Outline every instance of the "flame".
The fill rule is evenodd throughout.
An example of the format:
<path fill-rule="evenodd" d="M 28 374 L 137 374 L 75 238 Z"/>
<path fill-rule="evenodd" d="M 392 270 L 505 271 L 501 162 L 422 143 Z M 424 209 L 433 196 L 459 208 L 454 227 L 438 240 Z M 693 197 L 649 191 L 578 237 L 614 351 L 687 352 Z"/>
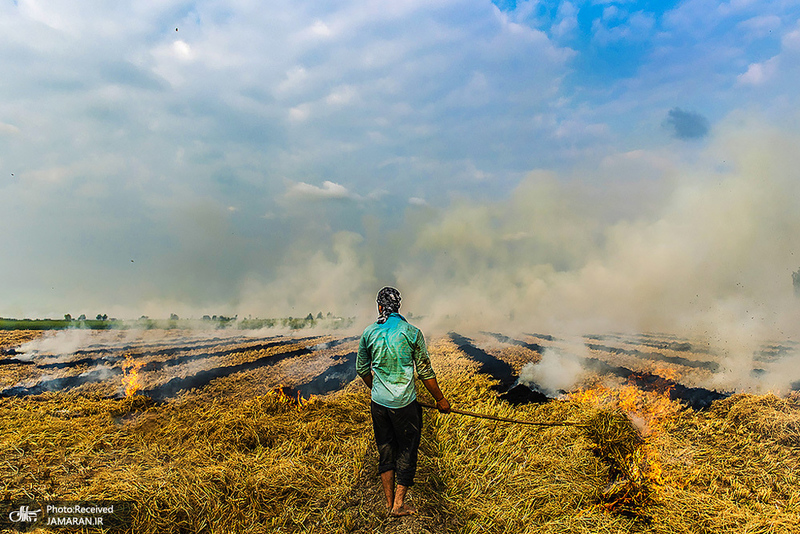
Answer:
<path fill-rule="evenodd" d="M 297 391 L 296 398 L 287 394 L 287 391 L 291 391 L 292 388 L 285 386 L 279 385 L 270 390 L 269 394 L 276 396 L 282 403 L 289 404 L 295 407 L 298 411 L 315 401 L 315 396 L 311 395 L 308 399 L 302 397 L 299 390 Z"/>
<path fill-rule="evenodd" d="M 139 371 L 144 364 L 144 362 L 136 362 L 131 354 L 125 354 L 126 360 L 122 363 L 123 375 L 122 381 L 125 388 L 125 394 L 127 398 L 135 394 L 142 386 L 140 379 Z"/>
<path fill-rule="evenodd" d="M 610 388 L 600 385 L 590 389 L 582 389 L 570 394 L 570 400 L 587 403 L 603 409 L 618 409 L 625 413 L 639 432 L 644 442 L 635 453 L 625 459 L 632 484 L 639 486 L 645 486 L 654 491 L 665 484 L 663 467 L 656 443 L 656 437 L 664 432 L 665 423 L 677 414 L 681 407 L 670 399 L 671 384 L 662 391 L 643 391 L 630 383 L 618 388 Z"/>
<path fill-rule="evenodd" d="M 670 367 L 660 367 L 654 365 L 650 371 L 650 372 L 663 378 L 672 381 L 676 381 L 680 379 L 682 375 L 678 370 Z"/>

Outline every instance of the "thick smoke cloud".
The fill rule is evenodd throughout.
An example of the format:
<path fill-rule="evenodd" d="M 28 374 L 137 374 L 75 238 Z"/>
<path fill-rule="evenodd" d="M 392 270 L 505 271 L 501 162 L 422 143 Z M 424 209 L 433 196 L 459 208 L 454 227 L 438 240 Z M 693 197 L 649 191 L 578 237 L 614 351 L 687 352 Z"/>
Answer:
<path fill-rule="evenodd" d="M 752 367 L 752 357 L 764 341 L 799 337 L 800 303 L 793 293 L 792 274 L 800 264 L 800 181 L 795 177 L 800 164 L 795 137 L 753 124 L 719 138 L 694 164 L 678 165 L 669 189 L 659 198 L 647 201 L 648 209 L 614 218 L 618 200 L 609 203 L 590 186 L 590 177 L 579 183 L 564 176 L 532 172 L 508 198 L 484 202 L 461 200 L 440 211 L 428 206 L 410 206 L 402 226 L 377 233 L 333 233 L 330 249 L 295 250 L 278 281 L 266 284 L 252 280 L 241 303 L 255 309 L 266 304 L 309 311 L 328 307 L 359 315 L 361 321 L 374 320 L 374 294 L 381 285 L 394 284 L 403 292 L 403 311 L 412 313 L 432 336 L 452 328 L 512 332 L 534 331 L 580 335 L 593 332 L 667 332 L 706 340 L 729 364 L 719 379 L 723 382 L 745 381 Z M 634 177 L 619 176 L 617 184 L 633 183 Z"/>
<path fill-rule="evenodd" d="M 587 353 L 585 345 L 580 340 L 570 346 L 571 350 L 565 351 L 549 348 L 544 351 L 540 363 L 528 363 L 523 366 L 519 375 L 519 382 L 533 389 L 538 390 L 547 395 L 553 397 L 564 391 L 569 391 L 574 389 L 584 375 L 585 371 L 578 355 Z"/>

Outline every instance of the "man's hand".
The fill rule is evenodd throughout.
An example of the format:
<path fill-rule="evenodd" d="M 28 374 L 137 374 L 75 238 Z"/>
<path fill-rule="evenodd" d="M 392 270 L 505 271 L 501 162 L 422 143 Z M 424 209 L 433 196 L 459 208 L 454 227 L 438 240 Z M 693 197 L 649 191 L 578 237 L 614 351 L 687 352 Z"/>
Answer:
<path fill-rule="evenodd" d="M 372 388 L 373 380 L 373 376 L 371 372 L 369 374 L 361 376 L 361 377 L 364 382 L 370 389 Z"/>
<path fill-rule="evenodd" d="M 450 405 L 440 389 L 436 377 L 428 379 L 423 379 L 422 381 L 426 388 L 436 401 L 436 406 L 440 413 L 450 413 Z"/>

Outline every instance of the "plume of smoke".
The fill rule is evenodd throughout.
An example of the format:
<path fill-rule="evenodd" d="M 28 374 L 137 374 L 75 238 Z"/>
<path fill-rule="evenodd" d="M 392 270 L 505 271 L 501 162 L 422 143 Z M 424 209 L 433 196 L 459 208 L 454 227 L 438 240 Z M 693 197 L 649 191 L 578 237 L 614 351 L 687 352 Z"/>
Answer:
<path fill-rule="evenodd" d="M 320 249 L 312 252 L 299 250 L 292 253 L 274 280 L 266 283 L 254 277 L 246 279 L 240 303 L 241 313 L 261 316 L 284 317 L 288 315 L 302 317 L 309 313 L 325 308 L 342 317 L 358 317 L 362 322 L 376 313 L 374 299 L 370 302 L 365 296 L 376 294 L 377 289 L 372 290 L 376 283 L 370 258 L 360 246 L 363 241 L 361 236 L 352 232 L 337 232 L 331 238 L 331 255 Z"/>
<path fill-rule="evenodd" d="M 538 363 L 527 363 L 522 367 L 519 377 L 519 382 L 534 390 L 538 390 L 552 398 L 561 392 L 573 390 L 579 384 L 585 373 L 579 357 L 572 352 L 552 347 L 548 347 L 543 353 L 541 359 Z M 585 347 L 581 344 L 575 347 L 585 351 Z"/>
<path fill-rule="evenodd" d="M 40 355 L 50 355 L 58 357 L 58 361 L 66 360 L 77 351 L 88 346 L 93 336 L 91 331 L 80 329 L 68 329 L 66 330 L 47 332 L 42 336 L 38 338 L 21 345 L 18 351 L 25 354 L 18 355 L 16 359 L 25 360 L 30 360 Z"/>
<path fill-rule="evenodd" d="M 582 181 L 544 172 L 532 172 L 508 198 L 490 202 L 458 201 L 444 209 L 414 206 L 399 232 L 403 237 L 396 250 L 387 250 L 384 236 L 363 238 L 352 232 L 334 233 L 329 247 L 291 254 L 276 282 L 246 284 L 242 304 L 254 312 L 296 310 L 300 314 L 326 307 L 337 307 L 342 315 L 358 315 L 361 327 L 374 320 L 374 294 L 384 282 L 397 286 L 403 294 L 404 311 L 412 310 L 429 337 L 455 329 L 462 331 L 493 330 L 508 333 L 534 330 L 556 334 L 602 332 L 667 332 L 709 344 L 711 351 L 721 357 L 724 370 L 708 385 L 728 390 L 754 387 L 752 355 L 766 342 L 800 337 L 800 300 L 793 295 L 792 274 L 800 265 L 800 156 L 797 137 L 737 116 L 715 127 L 715 136 L 702 156 L 689 165 L 676 160 L 669 166 L 663 153 L 650 159 L 663 170 L 657 197 L 647 196 L 641 209 L 618 209 L 622 203 L 639 203 L 639 198 L 625 196 L 625 188 L 637 178 L 621 174 L 614 183 L 619 199 L 592 186 L 591 176 Z M 785 381 L 798 378 L 789 372 Z"/>

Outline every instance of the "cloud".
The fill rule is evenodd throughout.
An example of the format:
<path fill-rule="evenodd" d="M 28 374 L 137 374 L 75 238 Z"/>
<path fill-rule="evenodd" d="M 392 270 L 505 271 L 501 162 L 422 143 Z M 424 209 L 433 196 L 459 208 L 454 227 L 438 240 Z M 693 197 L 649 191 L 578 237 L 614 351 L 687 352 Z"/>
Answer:
<path fill-rule="evenodd" d="M 773 14 L 768 15 L 759 15 L 740 22 L 737 26 L 739 30 L 746 32 L 749 39 L 756 39 L 765 37 L 774 31 L 779 30 L 782 24 L 781 18 Z"/>
<path fill-rule="evenodd" d="M 738 84 L 757 86 L 763 85 L 774 77 L 778 70 L 779 62 L 779 56 L 775 56 L 770 59 L 761 63 L 753 63 L 749 65 L 747 71 L 741 74 L 737 78 Z"/>
<path fill-rule="evenodd" d="M 287 198 L 308 199 L 359 199 L 359 196 L 352 193 L 346 188 L 340 184 L 329 181 L 324 181 L 321 187 L 316 186 L 303 182 L 292 184 L 288 189 L 286 193 Z"/>
<path fill-rule="evenodd" d="M 596 19 L 592 22 L 593 41 L 601 46 L 605 46 L 622 41 L 627 43 L 646 40 L 650 38 L 655 23 L 655 19 L 653 14 L 642 11 L 635 12 L 629 15 L 621 13 L 615 5 L 605 9 L 602 18 Z"/>
<path fill-rule="evenodd" d="M 578 10 L 571 2 L 565 1 L 559 5 L 556 17 L 550 30 L 553 35 L 560 39 L 571 36 L 575 33 L 578 27 Z"/>
<path fill-rule="evenodd" d="M 673 134 L 676 138 L 685 140 L 701 138 L 707 136 L 710 128 L 708 119 L 698 113 L 685 111 L 677 107 L 670 110 L 664 122 L 665 126 L 672 129 Z"/>
<path fill-rule="evenodd" d="M 339 260 L 330 242 L 339 231 L 364 237 L 347 249 L 373 263 L 375 279 L 396 279 L 402 273 L 446 272 L 452 266 L 431 247 L 453 239 L 459 266 L 481 265 L 483 252 L 494 252 L 495 290 L 552 283 L 544 272 L 564 273 L 592 253 L 610 221 L 656 211 L 685 160 L 696 158 L 701 143 L 667 144 L 658 125 L 678 94 L 688 95 L 683 108 L 703 109 L 717 118 L 740 106 L 762 106 L 775 116 L 789 117 L 797 108 L 796 77 L 787 53 L 797 39 L 793 32 L 784 33 L 781 71 L 769 80 L 770 93 L 747 91 L 731 83 L 778 43 L 773 17 L 780 17 L 779 32 L 798 28 L 792 6 L 771 2 L 725 15 L 711 2 L 681 2 L 676 8 L 709 16 L 671 19 L 690 26 L 673 26 L 658 11 L 629 14 L 634 4 L 617 2 L 601 26 L 611 47 L 592 42 L 584 8 L 599 16 L 603 9 L 586 2 L 517 2 L 514 13 L 502 12 L 486 1 L 418 0 L 387 4 L 347 1 L 299 6 L 291 2 L 114 2 L 76 10 L 73 3 L 33 1 L 0 5 L 0 72 L 13 73 L 0 94 L 3 142 L 0 225 L 5 229 L 4 246 L 20 259 L 0 264 L 3 315 L 70 312 L 107 313 L 111 301 L 137 318 L 145 305 L 186 315 L 195 306 L 221 306 L 214 313 L 235 313 L 244 278 L 268 286 L 307 258 L 297 251 L 324 251 L 317 270 Z M 595 219 L 578 216 L 594 204 L 565 192 L 577 182 L 590 189 L 607 212 Z M 518 185 L 532 169 L 547 169 L 567 187 Z M 501 276 L 503 261 L 537 260 L 533 271 Z M 733 31 L 739 22 L 765 39 L 752 47 L 744 31 Z M 475 243 L 458 231 L 462 226 L 473 230 Z M 528 225 L 501 217 L 504 208 Z M 546 201 L 526 200 L 532 188 Z M 92 276 L 92 288 L 73 283 Z M 490 309 L 491 295 L 476 301 Z M 477 276 L 466 287 L 491 279 Z"/>
<path fill-rule="evenodd" d="M 194 54 L 189 44 L 182 40 L 175 40 L 172 45 L 172 52 L 176 58 L 182 61 L 189 61 L 193 59 Z"/>
<path fill-rule="evenodd" d="M 795 52 L 800 51 L 800 28 L 798 28 L 786 33 L 781 39 L 782 47 L 785 50 L 791 51 Z"/>
<path fill-rule="evenodd" d="M 0 122 L 0 135 L 14 135 L 20 133 L 20 129 L 12 124 L 8 124 L 6 123 Z"/>

